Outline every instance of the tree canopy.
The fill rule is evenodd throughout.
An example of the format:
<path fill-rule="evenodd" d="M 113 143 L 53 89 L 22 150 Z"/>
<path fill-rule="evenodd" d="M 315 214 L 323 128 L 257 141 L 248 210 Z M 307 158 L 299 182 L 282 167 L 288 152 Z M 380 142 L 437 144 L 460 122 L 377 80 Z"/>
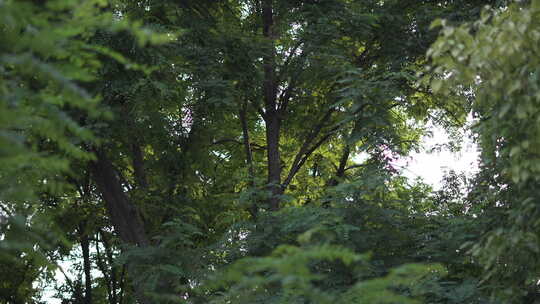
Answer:
<path fill-rule="evenodd" d="M 538 205 L 540 94 L 540 1 L 261 0 L 173 1 L 77 0 L 0 0 L 0 303 L 322 303 L 535 303 L 540 296 L 540 209 Z M 470 129 L 480 151 L 479 171 L 473 177 L 449 171 L 439 191 L 420 180 L 409 180 L 394 162 L 420 149 L 431 124 L 458 134 Z"/>

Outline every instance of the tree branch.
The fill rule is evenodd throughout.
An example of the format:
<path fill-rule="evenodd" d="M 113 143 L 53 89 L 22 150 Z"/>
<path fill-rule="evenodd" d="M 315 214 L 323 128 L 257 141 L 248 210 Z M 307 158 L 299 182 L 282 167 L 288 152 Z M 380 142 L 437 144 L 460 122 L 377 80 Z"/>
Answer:
<path fill-rule="evenodd" d="M 292 91 L 296 88 L 297 80 L 302 72 L 302 69 L 298 69 L 298 71 L 291 77 L 291 81 L 285 90 L 280 94 L 279 98 L 279 102 L 278 111 L 279 111 L 281 115 L 283 115 L 287 109 L 289 103 L 291 99 Z M 299 58 L 303 58 L 304 60 L 307 55 L 306 52 L 303 51 Z M 277 82 L 280 83 L 281 79 Z M 282 74 L 280 77 L 281 78 Z"/>
<path fill-rule="evenodd" d="M 292 180 L 296 174 L 301 168 L 314 151 L 317 149 L 327 140 L 333 135 L 333 131 L 335 131 L 335 128 L 330 132 L 325 135 L 318 141 L 307 151 L 306 152 L 295 167 L 290 169 L 291 170 L 285 181 L 284 181 L 282 185 L 282 189 L 285 190 L 289 185 Z"/>
<path fill-rule="evenodd" d="M 239 112 L 239 116 L 241 124 L 242 130 L 244 147 L 246 155 L 246 162 L 248 167 L 249 181 L 249 186 L 254 188 L 255 184 L 255 175 L 253 163 L 253 158 L 250 141 L 249 135 L 249 131 L 247 123 L 247 100 L 241 107 Z M 257 207 L 255 203 L 252 203 L 251 207 L 249 211 L 253 219 L 256 219 L 257 215 Z"/>
<path fill-rule="evenodd" d="M 132 164 L 133 166 L 135 179 L 138 187 L 142 189 L 148 188 L 148 183 L 144 167 L 144 157 L 143 152 L 138 142 L 136 141 L 131 145 L 132 151 Z"/>
<path fill-rule="evenodd" d="M 267 119 L 267 115 L 259 103 L 252 101 L 250 104 L 265 121 Z"/>
<path fill-rule="evenodd" d="M 304 141 L 303 145 L 295 156 L 292 164 L 288 174 L 281 187 L 284 191 L 286 189 L 296 174 L 305 162 L 312 152 L 316 150 L 324 141 L 330 137 L 332 131 L 327 134 L 310 148 L 311 144 L 320 133 L 322 129 L 334 111 L 336 109 L 330 108 L 311 131 Z"/>
<path fill-rule="evenodd" d="M 245 144 L 242 141 L 234 139 L 226 138 L 224 139 L 217 140 L 213 142 L 212 141 L 212 145 L 216 145 L 228 143 L 232 143 L 241 145 Z M 250 145 L 251 149 L 266 150 L 266 146 L 257 144 L 252 142 L 250 142 Z"/>
<path fill-rule="evenodd" d="M 304 42 L 301 40 L 298 41 L 298 42 L 293 48 L 285 60 L 284 64 L 282 66 L 281 72 L 279 76 L 278 75 L 278 80 L 282 80 L 283 79 L 282 77 L 285 70 L 289 68 L 288 67 L 294 57 L 295 54 L 298 49 Z M 302 51 L 302 53 L 297 57 L 303 57 L 304 55 L 304 51 Z"/>

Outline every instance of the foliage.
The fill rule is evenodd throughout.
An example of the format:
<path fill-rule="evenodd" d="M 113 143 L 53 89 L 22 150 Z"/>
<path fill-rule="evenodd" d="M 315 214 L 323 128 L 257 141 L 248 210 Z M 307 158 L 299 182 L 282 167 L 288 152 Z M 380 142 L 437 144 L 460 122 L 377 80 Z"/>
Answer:
<path fill-rule="evenodd" d="M 539 1 L 421 1 L 275 0 L 179 1 L 68 0 L 28 1 L 0 0 L 0 275 L 0 302 L 33 303 L 53 301 L 41 288 L 55 286 L 57 298 L 66 303 L 533 303 L 538 293 L 538 173 L 538 66 Z M 464 125 L 470 110 L 475 120 L 473 130 L 482 153 L 479 173 L 471 178 L 449 171 L 440 190 L 405 177 L 398 166 L 402 157 L 417 149 L 430 124 L 456 131 Z M 53 284 L 60 272 L 59 264 L 67 265 L 64 282 Z"/>
<path fill-rule="evenodd" d="M 73 162 L 86 162 L 95 159 L 87 147 L 97 142 L 91 131 L 95 126 L 86 122 L 111 116 L 98 107 L 99 96 L 87 91 L 86 84 L 95 80 L 101 65 L 99 55 L 109 56 L 124 64 L 128 64 L 124 56 L 92 43 L 92 35 L 99 30 L 117 31 L 128 30 L 135 34 L 140 44 L 162 42 L 170 39 L 166 36 L 147 32 L 139 25 L 123 20 L 114 20 L 112 13 L 103 11 L 107 3 L 102 1 L 73 1 L 60 0 L 56 1 L 0 1 L 0 164 L 0 198 L 2 219 L 8 219 L 1 234 L 3 275 L 13 277 L 2 287 L 10 290 L 2 293 L 8 303 L 19 303 L 29 301 L 35 290 L 32 284 L 46 267 L 50 272 L 55 263 L 49 261 L 49 254 L 69 245 L 53 218 L 64 211 L 62 206 L 54 196 L 72 195 L 74 186 L 66 181 L 66 175 L 73 176 Z M 6 266 L 15 262 L 18 272 Z"/>
<path fill-rule="evenodd" d="M 538 292 L 537 284 L 538 234 L 537 182 L 538 176 L 538 88 L 538 30 L 539 2 L 533 0 L 530 5 L 514 4 L 502 10 L 484 10 L 479 21 L 455 27 L 441 20 L 433 25 L 442 27 L 442 35 L 429 52 L 434 62 L 434 72 L 442 77 L 431 80 L 435 92 L 445 95 L 457 94 L 465 97 L 467 107 L 471 107 L 477 120 L 473 129 L 477 135 L 482 151 L 481 163 L 483 171 L 477 178 L 475 186 L 481 188 L 472 197 L 472 201 L 488 208 L 485 212 L 496 218 L 497 224 L 491 226 L 482 243 L 475 246 L 473 252 L 486 268 L 484 281 L 508 302 L 522 303 L 526 297 L 534 297 Z M 499 214 L 493 214 L 498 208 Z"/>

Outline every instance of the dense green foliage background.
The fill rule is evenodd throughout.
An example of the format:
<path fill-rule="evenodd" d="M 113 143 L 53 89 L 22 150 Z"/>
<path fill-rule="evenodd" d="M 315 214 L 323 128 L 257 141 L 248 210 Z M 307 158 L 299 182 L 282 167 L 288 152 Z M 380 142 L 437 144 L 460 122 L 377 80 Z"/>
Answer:
<path fill-rule="evenodd" d="M 538 183 L 540 174 L 540 1 L 256 0 L 173 1 L 75 0 L 0 0 L 0 303 L 48 303 L 54 298 L 63 303 L 537 303 L 540 296 L 540 216 Z M 409 181 L 392 163 L 418 148 L 431 123 L 458 135 L 465 130 L 468 115 L 473 117 L 472 132 L 481 152 L 479 173 L 470 178 L 450 171 L 438 192 L 419 180 Z"/>

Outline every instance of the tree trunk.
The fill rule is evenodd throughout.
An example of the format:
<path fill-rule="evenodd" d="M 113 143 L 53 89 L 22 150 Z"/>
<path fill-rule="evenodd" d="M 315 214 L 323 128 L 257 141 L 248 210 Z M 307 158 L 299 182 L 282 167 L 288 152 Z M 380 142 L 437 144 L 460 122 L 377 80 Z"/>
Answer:
<path fill-rule="evenodd" d="M 280 203 L 280 195 L 282 194 L 281 185 L 281 166 L 279 144 L 280 146 L 280 138 L 281 116 L 278 109 L 277 102 L 277 87 L 275 73 L 275 53 L 273 25 L 273 9 L 272 0 L 264 0 L 262 6 L 263 36 L 268 40 L 267 51 L 263 58 L 264 80 L 263 87 L 265 110 L 265 116 L 267 148 L 268 182 L 269 186 L 270 196 L 268 203 L 270 210 L 278 210 Z"/>
<path fill-rule="evenodd" d="M 91 265 L 89 249 L 89 239 L 85 227 L 86 226 L 84 223 L 79 226 L 80 240 L 83 258 L 83 266 L 85 277 L 85 293 L 84 302 L 87 304 L 92 304 L 92 286 L 91 269 Z"/>
<path fill-rule="evenodd" d="M 280 206 L 280 195 L 282 194 L 281 179 L 281 170 L 282 172 L 279 147 L 280 135 L 280 125 L 281 123 L 277 115 L 272 115 L 268 117 L 266 124 L 267 150 L 268 180 L 270 195 L 269 204 L 270 210 L 278 210 Z"/>
<path fill-rule="evenodd" d="M 137 208 L 134 206 L 125 193 L 116 173 L 111 163 L 102 151 L 96 151 L 97 160 L 92 165 L 92 171 L 98 188 L 105 202 L 109 217 L 115 229 L 118 233 L 121 240 L 125 243 L 145 247 L 150 245 L 144 229 L 143 223 L 140 218 Z"/>
<path fill-rule="evenodd" d="M 131 202 L 126 194 L 115 170 L 111 162 L 102 151 L 95 151 L 97 159 L 91 166 L 92 172 L 98 188 L 103 198 L 111 221 L 115 229 L 123 243 L 141 247 L 146 247 L 150 244 L 136 206 Z M 144 288 L 138 284 L 134 287 L 136 296 L 139 303 L 146 304 L 152 303 L 144 295 Z M 132 268 L 128 264 L 128 270 Z"/>

